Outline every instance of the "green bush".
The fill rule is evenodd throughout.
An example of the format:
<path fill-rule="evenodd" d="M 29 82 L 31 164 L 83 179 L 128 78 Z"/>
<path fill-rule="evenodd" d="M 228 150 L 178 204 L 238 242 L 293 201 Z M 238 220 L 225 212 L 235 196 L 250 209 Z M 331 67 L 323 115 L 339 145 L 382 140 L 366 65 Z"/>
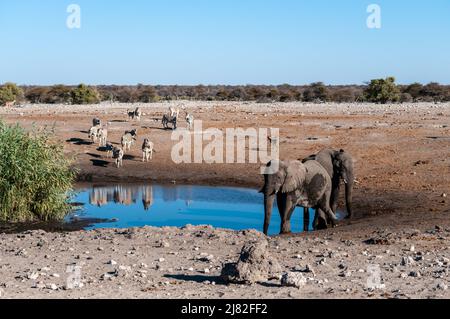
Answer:
<path fill-rule="evenodd" d="M 72 104 L 96 104 L 100 102 L 100 95 L 96 89 L 85 85 L 84 84 L 80 84 L 77 88 L 73 89 L 71 93 L 72 97 Z"/>
<path fill-rule="evenodd" d="M 395 77 L 389 77 L 385 79 L 379 79 L 371 80 L 369 85 L 365 91 L 365 96 L 368 101 L 372 102 L 385 104 L 389 102 L 398 102 L 400 98 L 400 91 L 395 82 Z"/>
<path fill-rule="evenodd" d="M 12 102 L 23 98 L 23 93 L 22 89 L 17 86 L 16 84 L 12 83 L 6 83 L 1 87 L 0 88 L 0 105 L 3 105 L 8 102 Z"/>
<path fill-rule="evenodd" d="M 19 222 L 40 221 L 61 220 L 70 209 L 68 198 L 76 174 L 70 167 L 70 162 L 64 155 L 62 145 L 52 142 L 48 131 L 34 129 L 29 133 L 17 125 L 9 126 L 0 121 L 0 221 L 9 222 Z"/>

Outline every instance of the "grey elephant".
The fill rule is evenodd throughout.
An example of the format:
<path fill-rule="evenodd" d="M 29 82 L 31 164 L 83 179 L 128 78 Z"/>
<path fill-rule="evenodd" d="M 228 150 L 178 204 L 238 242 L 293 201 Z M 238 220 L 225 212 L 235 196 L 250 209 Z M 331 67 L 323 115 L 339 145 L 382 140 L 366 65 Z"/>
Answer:
<path fill-rule="evenodd" d="M 329 205 L 330 201 L 332 183 L 329 175 L 325 169 L 316 161 L 311 160 L 304 163 L 300 161 L 283 161 L 273 160 L 267 164 L 264 176 L 265 183 L 260 192 L 264 194 L 264 205 L 265 209 L 264 228 L 264 234 L 267 235 L 275 197 L 277 198 L 277 204 L 281 219 L 281 225 L 280 234 L 291 233 L 291 227 L 290 220 L 294 209 L 298 206 L 306 207 L 323 210 L 334 226 L 337 221 L 336 217 Z"/>
<path fill-rule="evenodd" d="M 352 209 L 352 197 L 354 182 L 354 176 L 353 159 L 351 155 L 343 150 L 342 149 L 338 151 L 330 149 L 325 149 L 317 153 L 306 158 L 301 162 L 305 163 L 308 161 L 314 160 L 320 163 L 324 167 L 331 179 L 332 183 L 332 189 L 330 199 L 330 206 L 334 213 L 337 211 L 339 193 L 340 191 L 341 180 L 343 180 L 345 185 L 345 196 L 347 212 L 346 218 L 351 219 L 353 214 Z M 321 224 L 320 228 L 326 228 L 326 221 L 321 213 Z M 305 207 L 304 215 L 309 217 L 309 213 Z"/>

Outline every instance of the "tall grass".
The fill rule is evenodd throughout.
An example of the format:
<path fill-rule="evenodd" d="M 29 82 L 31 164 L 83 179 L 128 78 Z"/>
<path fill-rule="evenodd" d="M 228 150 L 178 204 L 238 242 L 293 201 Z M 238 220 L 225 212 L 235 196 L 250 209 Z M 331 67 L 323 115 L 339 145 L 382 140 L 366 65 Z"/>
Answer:
<path fill-rule="evenodd" d="M 44 129 L 27 132 L 16 124 L 11 126 L 0 121 L 0 221 L 11 222 L 45 221 L 56 220 L 61 220 L 69 210 L 68 195 L 72 188 L 75 173 L 70 167 L 70 161 L 64 155 L 62 146 L 51 141 L 52 132 Z"/>

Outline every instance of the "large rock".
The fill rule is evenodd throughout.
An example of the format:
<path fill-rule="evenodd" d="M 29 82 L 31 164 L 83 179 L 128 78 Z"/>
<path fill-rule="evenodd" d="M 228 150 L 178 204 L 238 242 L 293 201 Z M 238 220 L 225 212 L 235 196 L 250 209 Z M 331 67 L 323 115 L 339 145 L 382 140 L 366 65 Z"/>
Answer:
<path fill-rule="evenodd" d="M 256 242 L 250 242 L 244 245 L 241 251 L 238 261 L 235 263 L 229 263 L 224 265 L 221 274 L 221 278 L 225 281 L 230 283 L 245 284 L 251 284 L 269 280 L 273 278 L 278 278 L 282 270 L 279 264 L 268 252 L 268 241 L 264 239 Z"/>

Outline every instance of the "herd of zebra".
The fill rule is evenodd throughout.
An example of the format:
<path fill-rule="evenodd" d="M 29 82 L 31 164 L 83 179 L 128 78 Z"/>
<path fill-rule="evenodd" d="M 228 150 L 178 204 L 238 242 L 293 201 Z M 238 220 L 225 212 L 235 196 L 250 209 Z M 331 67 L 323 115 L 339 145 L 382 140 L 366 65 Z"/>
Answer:
<path fill-rule="evenodd" d="M 99 118 L 94 118 L 88 136 L 94 144 L 96 143 L 105 150 L 108 158 L 114 158 L 116 167 L 119 168 L 123 166 L 123 158 L 126 151 L 130 151 L 132 146 L 137 141 L 138 131 L 139 130 L 135 129 L 126 132 L 121 138 L 121 146 L 117 147 L 108 141 L 108 123 L 104 126 Z M 165 129 L 169 128 L 169 124 L 171 124 L 174 131 L 177 127 L 177 122 L 179 117 L 180 111 L 178 108 L 169 107 L 169 114 L 163 114 L 162 123 Z M 148 162 L 153 158 L 154 146 L 153 142 L 151 142 L 149 138 L 145 138 L 142 145 L 142 162 Z M 142 113 L 139 107 L 134 110 L 128 110 L 127 113 L 129 119 L 141 121 Z M 191 130 L 193 125 L 194 119 L 192 114 L 187 113 L 185 119 L 186 120 L 188 129 Z"/>

